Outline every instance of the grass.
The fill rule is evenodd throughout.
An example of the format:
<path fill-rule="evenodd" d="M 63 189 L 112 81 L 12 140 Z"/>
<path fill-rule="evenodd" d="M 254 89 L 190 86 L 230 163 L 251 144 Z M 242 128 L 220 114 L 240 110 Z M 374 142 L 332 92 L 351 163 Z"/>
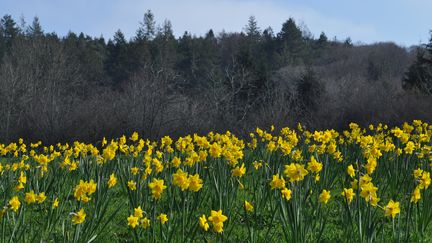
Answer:
<path fill-rule="evenodd" d="M 44 146 L 36 144 L 14 143 L 0 145 L 1 182 L 0 191 L 3 201 L 1 224 L 1 241 L 98 242 L 225 242 L 369 242 L 373 241 L 416 242 L 427 242 L 432 240 L 430 225 L 432 214 L 430 183 L 432 152 L 431 140 L 432 126 L 416 121 L 398 128 L 387 129 L 383 125 L 365 130 L 352 123 L 350 130 L 339 133 L 331 130 L 316 132 L 304 131 L 302 127 L 295 129 L 284 128 L 278 133 L 257 129 L 248 140 L 242 141 L 230 133 L 183 137 L 174 142 L 168 136 L 157 142 L 146 141 L 133 136 L 110 141 L 98 148 L 90 144 L 76 143 L 69 145 Z M 77 196 L 81 180 L 95 185 L 94 191 L 86 187 L 88 202 Z M 211 217 L 214 209 L 228 218 L 222 225 L 221 232 L 216 232 L 217 219 Z M 32 190 L 38 195 L 45 193 L 46 199 L 29 202 L 26 196 Z M 172 177 L 180 168 L 185 173 L 184 188 Z M 151 190 L 148 186 L 156 179 L 161 179 L 167 187 Z M 72 218 L 82 208 L 87 217 L 75 225 Z M 389 215 L 389 200 L 399 203 L 394 218 Z M 342 194 L 344 189 L 352 187 L 354 195 L 351 203 Z M 190 184 L 198 174 L 202 188 L 195 191 Z M 324 189 L 331 192 L 328 203 L 319 199 Z M 21 203 L 15 210 L 10 200 L 15 195 Z M 168 223 L 162 224 L 158 218 L 161 213 L 168 215 Z M 417 188 L 421 198 L 416 202 L 411 198 Z M 347 173 L 348 164 L 355 167 L 354 176 Z M 376 192 L 364 196 L 366 188 L 376 188 Z M 139 224 L 135 227 L 127 219 L 136 217 Z M 254 206 L 249 212 L 244 206 L 246 200 Z M 304 167 L 304 172 L 298 169 L 290 171 L 288 166 Z M 116 177 L 116 184 L 109 188 L 111 177 Z M 134 212 L 139 206 L 143 211 L 143 217 Z M 136 183 L 136 191 L 127 185 L 131 182 Z M 311 167 L 313 157 L 320 166 Z M 59 199 L 59 207 L 53 207 L 54 199 Z M 150 227 L 145 227 L 144 219 L 150 221 Z M 281 190 L 290 190 L 288 198 Z M 207 222 L 198 222 L 204 214 Z M 202 225 L 207 223 L 210 228 L 206 231 Z M 175 162 L 177 157 L 182 163 Z"/>

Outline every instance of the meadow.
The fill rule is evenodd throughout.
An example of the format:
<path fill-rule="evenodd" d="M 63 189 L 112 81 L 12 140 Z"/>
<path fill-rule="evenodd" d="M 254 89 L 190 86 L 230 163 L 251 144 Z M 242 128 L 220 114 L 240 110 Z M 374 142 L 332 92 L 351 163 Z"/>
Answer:
<path fill-rule="evenodd" d="M 166 136 L 157 141 L 148 141 L 135 132 L 116 139 L 103 139 L 95 144 L 80 143 L 46 145 L 41 141 L 26 142 L 23 138 L 14 143 L 0 145 L 0 207 L 0 242 L 385 242 L 432 242 L 432 200 L 430 171 L 432 166 L 432 125 L 418 120 L 395 127 L 379 124 L 362 127 L 352 122 L 345 131 L 328 130 L 322 131 L 309 131 L 300 124 L 294 128 L 258 128 L 243 139 L 228 131 L 222 134 L 211 132 L 206 135 L 193 134 L 175 139 Z"/>

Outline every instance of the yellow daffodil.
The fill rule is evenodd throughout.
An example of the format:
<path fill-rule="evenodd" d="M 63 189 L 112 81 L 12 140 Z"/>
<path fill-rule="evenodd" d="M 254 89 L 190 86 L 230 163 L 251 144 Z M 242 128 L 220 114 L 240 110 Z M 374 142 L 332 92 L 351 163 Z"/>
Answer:
<path fill-rule="evenodd" d="M 223 223 L 229 218 L 222 214 L 222 210 L 214 211 L 216 210 L 211 210 L 211 216 L 208 217 L 208 221 L 212 223 L 213 229 L 216 233 L 222 233 L 223 231 Z"/>
<path fill-rule="evenodd" d="M 9 199 L 9 204 L 13 211 L 16 212 L 17 212 L 21 204 L 21 203 L 18 198 L 19 197 L 15 196 L 10 200 Z"/>
<path fill-rule="evenodd" d="M 272 180 L 270 183 L 270 186 L 272 190 L 275 189 L 281 189 L 285 188 L 285 182 L 284 178 L 279 176 L 279 174 L 275 174 L 277 175 L 273 175 Z"/>
<path fill-rule="evenodd" d="M 308 173 L 308 172 L 304 167 L 304 165 L 296 163 L 292 163 L 290 164 L 285 166 L 284 174 L 290 179 L 290 182 L 295 182 L 303 180 L 304 178 Z"/>
<path fill-rule="evenodd" d="M 246 169 L 244 163 L 242 163 L 242 164 L 239 168 L 238 166 L 233 169 L 232 172 L 232 176 L 235 177 L 241 177 L 246 173 Z"/>
<path fill-rule="evenodd" d="M 83 208 L 82 208 L 76 213 L 72 213 L 72 223 L 76 225 L 81 224 L 85 221 L 86 215 L 86 214 Z"/>
<path fill-rule="evenodd" d="M 386 205 L 384 209 L 385 211 L 385 216 L 389 216 L 390 217 L 395 218 L 397 214 L 401 213 L 400 212 L 399 202 L 396 202 L 392 200 L 391 199 L 387 205 Z"/>
<path fill-rule="evenodd" d="M 202 215 L 199 219 L 199 224 L 201 228 L 205 231 L 208 231 L 209 227 L 209 224 L 208 223 L 205 215 Z"/>
<path fill-rule="evenodd" d="M 128 181 L 127 185 L 130 190 L 133 191 L 137 189 L 137 183 L 135 181 L 131 180 L 129 181 Z"/>
<path fill-rule="evenodd" d="M 108 183 L 108 188 L 110 188 L 114 187 L 117 183 L 117 179 L 114 173 L 113 172 L 110 176 L 107 185 Z"/>
<path fill-rule="evenodd" d="M 324 190 L 323 190 L 319 196 L 319 201 L 325 204 L 327 204 L 331 197 L 331 195 L 330 191 Z"/>
<path fill-rule="evenodd" d="M 162 213 L 157 217 L 160 222 L 162 225 L 166 223 L 168 220 L 168 218 L 166 214 Z"/>
<path fill-rule="evenodd" d="M 252 204 L 250 202 L 246 201 L 244 203 L 244 207 L 247 212 L 252 212 L 254 208 Z"/>
<path fill-rule="evenodd" d="M 148 184 L 152 194 L 152 197 L 156 199 L 160 199 L 162 193 L 167 187 L 168 186 L 164 185 L 164 181 L 163 179 L 159 179 L 153 178 L 152 182 Z"/>
<path fill-rule="evenodd" d="M 128 226 L 129 226 L 134 229 L 137 225 L 138 227 L 139 222 L 139 218 L 133 215 L 130 215 L 127 219 Z"/>

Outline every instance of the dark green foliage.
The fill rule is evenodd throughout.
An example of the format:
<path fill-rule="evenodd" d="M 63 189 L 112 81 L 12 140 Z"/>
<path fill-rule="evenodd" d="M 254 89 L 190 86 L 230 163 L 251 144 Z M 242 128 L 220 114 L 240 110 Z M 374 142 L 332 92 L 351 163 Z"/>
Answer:
<path fill-rule="evenodd" d="M 245 28 L 246 34 L 250 39 L 256 40 L 260 37 L 261 33 L 256 20 L 254 16 L 250 16 L 248 22 L 248 23 Z"/>
<path fill-rule="evenodd" d="M 143 41 L 148 41 L 152 40 L 155 36 L 156 32 L 156 22 L 155 22 L 153 13 L 149 10 L 144 14 L 143 22 L 141 22 L 136 34 L 136 39 L 138 42 Z"/>
<path fill-rule="evenodd" d="M 128 44 L 121 30 L 119 30 L 114 34 L 113 41 L 109 40 L 107 45 L 108 57 L 107 61 L 105 64 L 106 69 L 105 69 L 107 73 L 111 79 L 114 86 L 117 86 L 128 78 L 130 74 L 129 57 L 128 48 Z"/>
<path fill-rule="evenodd" d="M 344 41 L 344 45 L 348 47 L 352 47 L 353 45 L 352 41 L 350 37 L 349 37 Z"/>
<path fill-rule="evenodd" d="M 299 101 L 301 104 L 301 108 L 304 112 L 308 112 L 317 111 L 319 103 L 324 90 L 323 85 L 319 81 L 316 75 L 312 69 L 308 68 L 302 75 L 296 84 L 297 92 L 299 96 Z"/>
<path fill-rule="evenodd" d="M 9 48 L 12 44 L 13 39 L 15 39 L 18 35 L 20 31 L 20 30 L 16 23 L 13 19 L 11 15 L 6 15 L 0 20 L 0 24 L 1 24 L 3 38 Z"/>
<path fill-rule="evenodd" d="M 418 48 L 417 53 L 417 57 L 415 61 L 409 68 L 404 78 L 404 89 L 414 89 L 426 94 L 432 95 L 432 30 L 431 35 L 430 42 L 422 48 L 422 47 Z"/>
<path fill-rule="evenodd" d="M 85 36 L 82 32 L 78 37 L 73 33 L 69 33 L 63 40 L 64 45 L 64 49 L 67 55 L 70 62 L 79 64 L 80 73 L 82 77 L 86 82 L 89 86 L 100 85 L 104 85 L 105 83 L 106 76 L 104 68 L 104 64 L 107 58 L 107 54 L 106 45 L 103 37 L 99 38 L 92 38 L 89 36 Z M 84 92 L 85 95 L 89 92 Z"/>
<path fill-rule="evenodd" d="M 39 19 L 36 15 L 33 20 L 32 25 L 28 26 L 26 32 L 27 35 L 31 37 L 37 38 L 42 37 L 44 33 L 41 25 L 39 21 Z"/>
<path fill-rule="evenodd" d="M 324 32 L 321 32 L 321 33 L 317 41 L 316 42 L 315 46 L 315 50 L 317 57 L 319 57 L 327 50 L 328 50 L 330 43 L 327 37 Z"/>
<path fill-rule="evenodd" d="M 4 15 L 2 19 L 0 21 L 0 62 L 5 53 L 6 53 L 11 49 L 13 40 L 17 37 L 20 31 L 20 30 L 16 23 L 13 19 L 11 15 Z"/>
<path fill-rule="evenodd" d="M 295 64 L 300 63 L 305 46 L 304 40 L 303 38 L 301 29 L 297 26 L 293 18 L 289 18 L 282 26 L 282 30 L 277 34 L 278 46 L 278 51 L 280 54 L 280 61 L 281 65 L 291 64 Z"/>

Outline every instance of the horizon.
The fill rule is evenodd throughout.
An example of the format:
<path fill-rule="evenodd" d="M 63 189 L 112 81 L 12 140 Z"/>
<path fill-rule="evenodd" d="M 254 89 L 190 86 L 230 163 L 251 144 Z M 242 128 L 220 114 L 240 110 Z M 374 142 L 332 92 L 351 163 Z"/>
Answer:
<path fill-rule="evenodd" d="M 360 3 L 345 4 L 337 0 L 331 0 L 331 3 L 338 2 L 341 9 L 346 7 L 347 11 L 336 11 L 330 6 L 321 3 L 313 3 L 309 0 L 301 4 L 297 4 L 292 1 L 283 2 L 278 0 L 273 0 L 265 2 L 257 0 L 225 0 L 217 2 L 213 0 L 185 0 L 182 5 L 174 4 L 172 0 L 160 1 L 150 0 L 145 3 L 135 0 L 126 3 L 118 1 L 112 1 L 108 4 L 103 4 L 99 1 L 83 4 L 83 0 L 72 3 L 56 3 L 51 0 L 27 3 L 16 2 L 9 0 L 1 0 L 6 2 L 1 15 L 10 14 L 19 25 L 21 16 L 23 16 L 27 24 L 31 24 L 34 17 L 38 17 L 45 33 L 55 33 L 61 36 L 66 36 L 69 32 L 80 33 L 96 38 L 103 36 L 107 40 L 112 38 L 115 32 L 119 29 L 123 32 L 127 40 L 133 38 L 145 12 L 150 9 L 155 16 L 156 23 L 161 26 L 166 19 L 171 21 L 174 34 L 177 38 L 183 35 L 186 31 L 192 35 L 202 36 L 211 29 L 217 34 L 225 31 L 229 33 L 236 32 L 242 32 L 250 16 L 255 16 L 261 31 L 268 27 L 272 28 L 275 34 L 279 32 L 283 23 L 292 17 L 298 25 L 306 28 L 316 39 L 322 31 L 332 40 L 335 36 L 339 41 L 350 37 L 354 44 L 369 44 L 385 42 L 391 42 L 406 48 L 428 42 L 430 29 L 427 25 L 424 5 L 432 6 L 432 2 L 421 0 L 408 1 L 404 0 L 392 1 L 392 7 L 382 16 L 377 16 L 379 11 L 371 11 L 369 16 L 359 19 L 358 12 L 362 10 L 369 11 L 370 0 Z M 397 13 L 403 17 L 394 19 L 388 16 Z M 382 2 L 377 4 L 376 10 L 384 10 Z M 401 23 L 407 23 L 410 28 L 399 28 Z M 373 23 L 369 22 L 378 18 L 383 18 Z M 195 11 L 188 12 L 191 8 Z"/>

